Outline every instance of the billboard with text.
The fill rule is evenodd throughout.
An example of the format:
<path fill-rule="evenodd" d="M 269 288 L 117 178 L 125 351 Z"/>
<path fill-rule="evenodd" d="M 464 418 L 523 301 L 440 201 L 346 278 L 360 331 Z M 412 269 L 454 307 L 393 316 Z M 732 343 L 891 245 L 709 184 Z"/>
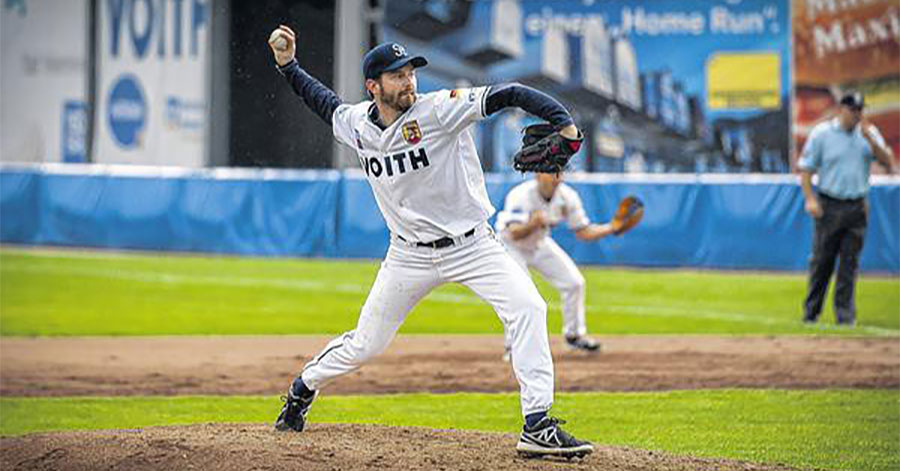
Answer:
<path fill-rule="evenodd" d="M 207 159 L 207 145 L 210 15 L 209 0 L 166 1 L 162 0 L 107 0 L 98 2 L 97 58 L 93 161 L 100 163 L 127 163 L 151 165 L 205 166 Z"/>
<path fill-rule="evenodd" d="M 5 1 L 0 9 L 0 113 L 0 161 L 53 162 L 85 162 L 87 157 L 88 108 L 87 103 L 88 90 L 87 71 L 88 53 L 87 38 L 89 9 L 87 0 L 44 0 L 39 2 Z M 43 34 L 52 30 L 52 38 Z"/>
<path fill-rule="evenodd" d="M 577 166 L 583 170 L 615 172 L 786 172 L 790 170 L 790 5 L 787 0 L 713 0 L 531 1 L 508 0 L 444 1 L 389 0 L 385 8 L 384 38 L 407 43 L 416 52 L 435 60 L 420 72 L 420 89 L 451 88 L 461 85 L 518 81 L 560 98 L 574 113 L 590 139 Z M 488 121 L 476 131 L 488 167 L 497 171 L 508 168 L 507 159 L 518 146 L 518 132 L 531 118 L 518 113 L 508 113 Z"/>
<path fill-rule="evenodd" d="M 894 0 L 871 0 L 856 2 L 840 2 L 816 0 L 795 0 L 792 17 L 794 34 L 794 138 L 798 155 L 811 128 L 818 122 L 833 116 L 840 96 L 848 90 L 862 91 L 866 98 L 866 115 L 873 124 L 877 126 L 896 156 L 900 154 L 900 4 Z M 884 172 L 880 165 L 873 165 L 873 172 Z"/>

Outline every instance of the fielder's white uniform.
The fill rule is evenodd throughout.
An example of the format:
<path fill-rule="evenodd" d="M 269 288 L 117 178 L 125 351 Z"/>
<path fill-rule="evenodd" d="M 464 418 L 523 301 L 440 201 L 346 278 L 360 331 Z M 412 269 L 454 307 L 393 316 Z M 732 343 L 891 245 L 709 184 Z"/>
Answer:
<path fill-rule="evenodd" d="M 550 236 L 550 227 L 539 228 L 521 240 L 513 240 L 507 229 L 513 223 L 526 223 L 533 211 L 541 210 L 545 213 L 551 227 L 565 221 L 572 230 L 577 231 L 590 225 L 590 221 L 585 212 L 580 198 L 575 190 L 564 183 L 559 184 L 552 198 L 548 201 L 539 193 L 537 181 L 533 179 L 516 186 L 507 195 L 503 209 L 497 216 L 496 227 L 513 258 L 527 273 L 528 267 L 533 267 L 552 285 L 560 292 L 563 305 L 563 334 L 568 337 L 580 337 L 587 333 L 585 317 L 585 280 L 574 262 Z"/>
<path fill-rule="evenodd" d="M 339 106 L 332 115 L 333 131 L 338 141 L 355 149 L 392 236 L 388 251 L 361 312 L 356 328 L 332 340 L 320 354 L 304 367 L 301 378 L 309 389 L 318 389 L 334 378 L 358 368 L 363 362 L 384 351 L 411 309 L 432 290 L 445 283 L 456 282 L 468 287 L 492 306 L 503 323 L 512 347 L 513 367 L 521 389 L 521 406 L 523 415 L 550 410 L 553 400 L 554 376 L 546 326 L 546 305 L 529 276 L 511 258 L 486 221 L 494 212 L 486 191 L 483 174 L 469 127 L 485 116 L 484 104 L 487 86 L 468 89 L 419 94 L 414 105 L 383 131 L 369 119 L 375 105 L 371 102 Z M 417 246 L 419 242 L 430 242 L 450 236 L 455 243 L 450 247 L 438 248 Z"/>

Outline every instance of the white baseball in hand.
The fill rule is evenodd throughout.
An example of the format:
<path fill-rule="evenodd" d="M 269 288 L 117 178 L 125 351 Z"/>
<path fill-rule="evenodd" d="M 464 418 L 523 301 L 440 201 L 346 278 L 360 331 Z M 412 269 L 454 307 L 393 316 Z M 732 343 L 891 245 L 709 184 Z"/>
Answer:
<path fill-rule="evenodd" d="M 271 46 L 275 49 L 280 51 L 284 51 L 288 49 L 288 42 L 283 31 L 276 29 L 271 34 L 268 41 Z"/>

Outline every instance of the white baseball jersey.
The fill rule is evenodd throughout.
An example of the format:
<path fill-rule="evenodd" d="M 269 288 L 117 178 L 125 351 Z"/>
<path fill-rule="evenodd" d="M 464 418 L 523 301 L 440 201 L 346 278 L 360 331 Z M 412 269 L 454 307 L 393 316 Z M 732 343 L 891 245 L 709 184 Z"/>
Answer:
<path fill-rule="evenodd" d="M 495 212 L 487 194 L 481 165 L 470 130 L 470 125 L 484 118 L 487 86 L 449 91 L 445 90 L 418 95 L 414 105 L 383 131 L 369 119 L 369 114 L 375 105 L 369 101 L 353 105 L 340 105 L 333 114 L 333 132 L 337 140 L 356 149 L 362 167 L 373 190 L 375 198 L 390 231 L 408 241 L 428 242 L 448 236 L 460 235 L 488 219 Z"/>
<path fill-rule="evenodd" d="M 538 183 L 534 178 L 513 188 L 508 194 L 505 201 L 504 208 L 499 214 L 496 223 L 497 231 L 502 234 L 506 234 L 506 227 L 512 223 L 526 223 L 533 211 L 542 210 L 546 214 L 550 226 L 554 226 L 565 220 L 571 229 L 576 231 L 588 226 L 590 222 L 583 208 L 582 202 L 576 191 L 566 183 L 560 183 L 551 199 L 547 201 L 538 191 Z M 504 241 L 519 248 L 526 249 L 534 249 L 542 241 L 549 236 L 550 228 L 542 228 L 533 232 L 527 237 L 514 241 L 506 235 L 504 235 Z"/>
<path fill-rule="evenodd" d="M 544 228 L 536 230 L 523 239 L 513 241 L 507 229 L 512 223 L 526 223 L 533 211 L 540 210 L 544 211 L 552 227 L 566 220 L 571 229 L 578 230 L 589 225 L 590 221 L 586 215 L 580 198 L 573 188 L 563 183 L 558 186 L 552 198 L 548 201 L 539 193 L 537 181 L 532 179 L 513 188 L 507 195 L 504 208 L 498 215 L 496 226 L 512 258 L 527 272 L 528 267 L 532 267 L 561 293 L 563 319 L 562 328 L 564 336 L 581 336 L 587 333 L 585 310 L 585 280 L 572 259 L 565 252 L 550 236 L 550 228 Z M 511 340 L 507 338 L 508 345 Z"/>
<path fill-rule="evenodd" d="M 300 377 L 308 388 L 319 389 L 338 377 L 354 370 L 386 348 L 414 306 L 434 289 L 446 283 L 458 283 L 466 286 L 492 306 L 502 321 L 511 348 L 513 368 L 520 383 L 521 408 L 523 416 L 549 410 L 553 401 L 554 374 L 546 327 L 546 304 L 527 273 L 521 270 L 486 222 L 494 210 L 489 201 L 481 168 L 469 127 L 484 116 L 486 87 L 446 91 L 419 95 L 414 105 L 383 131 L 370 120 L 371 102 L 338 106 L 332 117 L 334 135 L 341 142 L 355 148 L 381 211 L 393 235 L 387 254 L 361 312 L 356 328 L 332 340 L 325 349 L 304 367 Z M 429 242 L 449 236 L 455 243 L 442 247 L 420 246 L 415 242 Z"/>

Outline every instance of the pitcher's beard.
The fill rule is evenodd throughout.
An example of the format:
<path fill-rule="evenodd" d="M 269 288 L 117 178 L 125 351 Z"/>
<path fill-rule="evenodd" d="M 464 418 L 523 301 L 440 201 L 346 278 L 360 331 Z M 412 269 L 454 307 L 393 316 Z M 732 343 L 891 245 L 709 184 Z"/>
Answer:
<path fill-rule="evenodd" d="M 401 113 L 406 112 L 415 103 L 416 97 L 415 93 L 403 94 L 399 93 L 395 95 L 387 96 L 383 96 L 383 104 Z"/>

